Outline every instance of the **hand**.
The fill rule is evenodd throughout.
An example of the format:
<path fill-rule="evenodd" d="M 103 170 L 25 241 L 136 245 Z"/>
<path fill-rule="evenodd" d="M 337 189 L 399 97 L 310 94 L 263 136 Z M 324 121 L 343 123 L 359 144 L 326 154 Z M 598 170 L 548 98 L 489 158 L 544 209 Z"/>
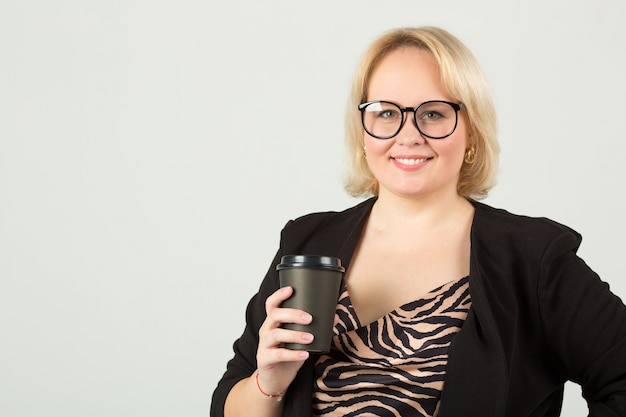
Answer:
<path fill-rule="evenodd" d="M 279 326 L 284 323 L 309 324 L 312 320 L 311 315 L 301 310 L 281 308 L 281 304 L 293 294 L 293 289 L 289 287 L 283 287 L 267 298 L 266 303 L 267 318 L 259 330 L 259 344 L 257 352 L 257 363 L 259 375 L 259 384 L 264 392 L 271 394 L 277 394 L 284 393 L 292 382 L 303 363 L 309 357 L 309 353 L 305 351 L 290 350 L 283 347 L 283 343 L 295 343 L 308 344 L 313 341 L 313 335 L 310 333 L 284 329 Z"/>

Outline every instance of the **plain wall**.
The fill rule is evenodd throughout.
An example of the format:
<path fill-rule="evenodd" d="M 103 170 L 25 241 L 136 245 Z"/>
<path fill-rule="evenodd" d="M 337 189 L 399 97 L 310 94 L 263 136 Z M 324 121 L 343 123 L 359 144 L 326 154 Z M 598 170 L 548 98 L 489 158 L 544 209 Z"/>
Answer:
<path fill-rule="evenodd" d="M 485 202 L 518 213 L 549 217 L 577 229 L 585 238 L 579 253 L 624 300 L 626 294 L 624 171 L 626 101 L 625 8 L 622 0 L 441 1 L 293 1 L 93 0 L 0 0 L 0 415 L 4 417 L 47 416 L 207 416 L 211 394 L 230 357 L 232 343 L 243 329 L 245 304 L 258 287 L 277 248 L 280 228 L 290 219 L 313 211 L 342 209 L 358 203 L 344 192 L 343 116 L 349 84 L 355 65 L 368 44 L 384 31 L 398 26 L 439 25 L 453 32 L 473 50 L 490 80 L 499 114 L 502 151 L 499 184 Z M 568 384 L 563 416 L 586 416 L 585 404 L 576 385 Z"/>

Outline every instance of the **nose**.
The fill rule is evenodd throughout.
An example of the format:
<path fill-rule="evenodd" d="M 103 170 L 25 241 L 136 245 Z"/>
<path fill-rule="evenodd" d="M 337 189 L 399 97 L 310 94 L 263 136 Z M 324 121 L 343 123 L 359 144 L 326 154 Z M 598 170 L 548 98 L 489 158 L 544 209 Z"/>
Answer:
<path fill-rule="evenodd" d="M 405 114 L 405 119 L 403 125 L 398 133 L 395 138 L 397 143 L 403 144 L 408 146 L 425 143 L 426 139 L 422 135 L 418 129 L 414 118 L 410 111 Z"/>

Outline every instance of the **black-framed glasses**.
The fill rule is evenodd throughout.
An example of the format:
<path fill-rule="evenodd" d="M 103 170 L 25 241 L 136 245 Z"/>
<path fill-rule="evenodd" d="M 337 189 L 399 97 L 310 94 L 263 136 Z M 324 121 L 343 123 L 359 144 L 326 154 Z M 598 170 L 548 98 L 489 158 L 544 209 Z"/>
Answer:
<path fill-rule="evenodd" d="M 442 139 L 448 137 L 455 131 L 458 121 L 458 112 L 464 105 L 440 100 L 434 100 L 425 102 L 414 108 L 410 107 L 403 108 L 393 102 L 383 101 L 375 101 L 363 103 L 359 105 L 363 127 L 370 136 L 380 139 L 390 139 L 398 134 L 406 121 L 405 113 L 413 113 L 415 124 L 419 132 L 424 136 L 431 139 Z"/>

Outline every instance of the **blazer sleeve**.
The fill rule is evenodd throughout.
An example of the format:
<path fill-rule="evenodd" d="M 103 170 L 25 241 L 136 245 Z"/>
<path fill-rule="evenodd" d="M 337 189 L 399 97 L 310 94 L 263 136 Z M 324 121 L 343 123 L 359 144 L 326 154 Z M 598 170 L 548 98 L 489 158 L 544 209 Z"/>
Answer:
<path fill-rule="evenodd" d="M 210 417 L 223 417 L 225 401 L 232 387 L 239 381 L 252 375 L 257 367 L 256 356 L 259 339 L 259 330 L 266 317 L 265 304 L 266 299 L 279 288 L 278 276 L 275 267 L 279 262 L 281 254 L 279 249 L 258 291 L 248 303 L 246 311 L 246 325 L 243 333 L 233 344 L 234 357 L 227 363 L 227 369 L 218 384 L 213 394 L 210 410 Z"/>
<path fill-rule="evenodd" d="M 589 417 L 611 417 L 626 416 L 626 307 L 619 297 L 611 292 L 608 284 L 604 282 L 575 254 L 579 240 L 573 233 L 563 233 L 553 240 L 544 254 L 540 275 L 538 292 L 545 337 L 551 347 L 552 360 L 564 377 L 581 385 L 583 396 L 589 404 Z"/>

